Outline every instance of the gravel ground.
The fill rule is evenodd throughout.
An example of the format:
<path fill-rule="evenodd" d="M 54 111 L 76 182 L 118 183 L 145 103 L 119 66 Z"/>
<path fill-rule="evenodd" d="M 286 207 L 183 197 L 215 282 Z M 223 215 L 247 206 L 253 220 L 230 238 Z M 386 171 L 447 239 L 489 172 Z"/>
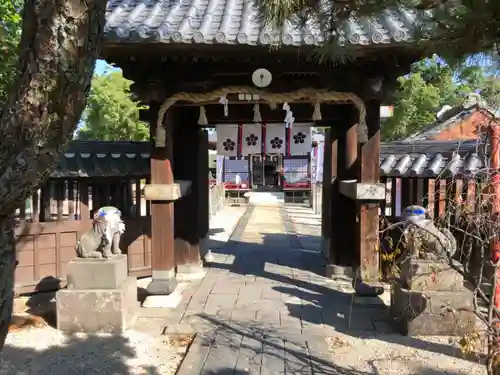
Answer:
<path fill-rule="evenodd" d="M 185 353 L 186 346 L 179 346 L 167 336 L 154 336 L 144 333 L 131 330 L 120 336 L 106 334 L 92 335 L 78 334 L 70 336 L 64 336 L 52 327 L 48 326 L 43 328 L 27 328 L 9 334 L 4 348 L 0 356 L 0 374 L 11 375 L 63 375 L 70 374 L 143 375 L 170 375 L 175 373 Z"/>
<path fill-rule="evenodd" d="M 460 349 L 450 342 L 451 338 L 443 337 L 416 337 L 412 338 L 394 334 L 380 334 L 369 337 L 355 337 L 339 334 L 327 340 L 332 354 L 332 364 L 329 370 L 334 369 L 339 373 L 353 374 L 402 375 L 436 375 L 440 374 L 459 375 L 481 375 L 486 374 L 486 367 L 476 362 L 460 358 Z"/>

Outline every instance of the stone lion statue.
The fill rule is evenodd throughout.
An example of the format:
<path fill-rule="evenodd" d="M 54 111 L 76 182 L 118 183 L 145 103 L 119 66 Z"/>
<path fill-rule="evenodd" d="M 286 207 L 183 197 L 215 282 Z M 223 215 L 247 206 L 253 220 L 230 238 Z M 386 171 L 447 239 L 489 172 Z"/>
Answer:
<path fill-rule="evenodd" d="M 77 256 L 81 258 L 92 258 L 96 259 L 107 258 L 121 254 L 119 243 L 121 236 L 125 230 L 125 225 L 121 218 L 121 211 L 115 207 L 107 206 L 99 209 L 94 215 L 92 228 L 81 236 L 76 246 Z"/>
<path fill-rule="evenodd" d="M 425 208 L 417 205 L 413 205 L 406 208 L 402 214 L 405 225 L 404 235 L 407 241 L 411 255 L 422 259 L 445 258 L 452 257 L 457 252 L 457 245 L 456 240 L 451 231 L 446 228 L 438 228 L 431 219 L 427 218 Z"/>

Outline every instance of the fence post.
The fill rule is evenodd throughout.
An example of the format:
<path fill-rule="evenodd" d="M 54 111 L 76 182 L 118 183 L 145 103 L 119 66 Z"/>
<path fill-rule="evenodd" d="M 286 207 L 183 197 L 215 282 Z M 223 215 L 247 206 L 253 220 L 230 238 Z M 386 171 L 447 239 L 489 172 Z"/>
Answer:
<path fill-rule="evenodd" d="M 209 186 L 209 192 L 208 190 L 209 200 L 209 217 L 212 217 L 214 213 L 213 200 L 212 202 L 213 196 L 213 187 L 211 186 Z"/>

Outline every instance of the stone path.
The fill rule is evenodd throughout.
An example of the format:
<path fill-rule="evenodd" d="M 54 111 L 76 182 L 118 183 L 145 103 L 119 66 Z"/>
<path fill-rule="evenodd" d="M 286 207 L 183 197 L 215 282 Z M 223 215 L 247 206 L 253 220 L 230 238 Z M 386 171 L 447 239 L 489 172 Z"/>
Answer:
<path fill-rule="evenodd" d="M 387 309 L 383 303 L 372 305 L 360 304 L 352 298 L 352 289 L 349 281 L 335 281 L 324 279 L 324 261 L 320 251 L 320 219 L 309 209 L 298 206 L 245 207 L 231 209 L 234 215 L 243 214 L 228 243 L 222 240 L 220 246 L 212 239 L 214 259 L 204 279 L 189 286 L 184 292 L 181 304 L 161 320 L 166 332 L 194 332 L 198 333 L 177 375 L 225 374 L 356 374 L 484 374 L 482 366 L 459 358 L 459 350 L 446 338 L 408 338 L 392 333 L 388 322 Z M 219 228 L 211 228 L 214 233 Z"/>

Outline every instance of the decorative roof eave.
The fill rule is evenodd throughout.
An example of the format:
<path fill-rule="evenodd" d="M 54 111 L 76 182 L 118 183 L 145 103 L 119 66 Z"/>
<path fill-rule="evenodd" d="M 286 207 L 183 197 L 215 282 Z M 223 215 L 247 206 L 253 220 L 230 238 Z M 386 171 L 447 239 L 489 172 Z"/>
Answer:
<path fill-rule="evenodd" d="M 393 143 L 381 145 L 380 164 L 380 176 L 385 177 L 418 178 L 453 178 L 458 177 L 463 178 L 480 177 L 488 171 L 485 168 L 487 164 L 487 157 L 485 144 L 477 141 L 424 141 L 413 144 L 407 143 Z"/>
<path fill-rule="evenodd" d="M 150 171 L 149 167 L 150 151 L 151 146 L 150 142 L 127 142 L 87 141 L 72 141 L 67 150 L 62 156 L 57 167 L 53 172 L 50 177 L 56 179 L 100 178 L 135 177 L 140 178 L 149 175 Z"/>

